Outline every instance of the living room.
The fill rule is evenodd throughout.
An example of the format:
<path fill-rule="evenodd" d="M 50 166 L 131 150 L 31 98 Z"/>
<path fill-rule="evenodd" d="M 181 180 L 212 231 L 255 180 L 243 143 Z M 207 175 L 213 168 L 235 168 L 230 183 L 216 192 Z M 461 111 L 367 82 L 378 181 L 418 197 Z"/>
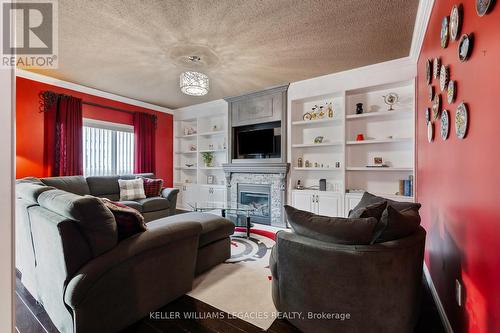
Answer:
<path fill-rule="evenodd" d="M 498 118 L 494 97 L 500 86 L 500 10 L 495 1 L 403 0 L 371 1 L 103 1 L 38 0 L 3 2 L 2 111 L 0 118 L 2 220 L 0 230 L 0 332 L 273 332 L 500 332 L 500 257 L 495 246 L 500 240 L 498 176 L 495 170 L 500 160 L 494 149 Z"/>

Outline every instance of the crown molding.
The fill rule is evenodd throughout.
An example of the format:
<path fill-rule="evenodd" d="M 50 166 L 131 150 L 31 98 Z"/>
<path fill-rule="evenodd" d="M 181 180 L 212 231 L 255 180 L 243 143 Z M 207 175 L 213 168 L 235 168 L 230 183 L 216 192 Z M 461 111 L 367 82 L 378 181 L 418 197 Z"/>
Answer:
<path fill-rule="evenodd" d="M 175 113 L 171 109 L 141 101 L 122 96 L 96 89 L 70 82 L 58 79 L 40 74 L 20 69 L 16 69 L 15 72 L 16 77 L 20 77 L 52 85 L 59 87 L 76 91 L 83 93 L 108 99 L 148 109 L 170 114 Z"/>
<path fill-rule="evenodd" d="M 434 0 L 420 0 L 415 21 L 414 29 L 412 39 L 409 56 L 413 61 L 417 62 L 418 60 L 421 49 L 427 28 L 432 10 L 434 2 Z"/>

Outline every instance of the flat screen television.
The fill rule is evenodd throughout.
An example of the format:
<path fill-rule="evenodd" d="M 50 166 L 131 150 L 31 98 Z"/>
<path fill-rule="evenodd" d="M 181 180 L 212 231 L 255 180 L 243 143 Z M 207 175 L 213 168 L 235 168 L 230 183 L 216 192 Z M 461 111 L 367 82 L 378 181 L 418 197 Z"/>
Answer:
<path fill-rule="evenodd" d="M 280 136 L 275 136 L 273 128 L 268 128 L 266 129 L 258 129 L 242 131 L 238 132 L 237 135 L 238 155 L 242 156 L 251 157 L 259 156 L 264 157 L 269 157 L 280 153 L 276 147 L 275 138 Z"/>

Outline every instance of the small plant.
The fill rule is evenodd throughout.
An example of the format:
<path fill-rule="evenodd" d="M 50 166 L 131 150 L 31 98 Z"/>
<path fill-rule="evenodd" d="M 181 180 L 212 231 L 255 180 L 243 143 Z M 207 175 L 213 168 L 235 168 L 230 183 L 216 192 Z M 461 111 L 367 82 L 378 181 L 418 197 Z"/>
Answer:
<path fill-rule="evenodd" d="M 214 156 L 213 152 L 203 152 L 202 155 L 202 157 L 206 167 L 212 167 L 212 163 L 213 163 Z"/>

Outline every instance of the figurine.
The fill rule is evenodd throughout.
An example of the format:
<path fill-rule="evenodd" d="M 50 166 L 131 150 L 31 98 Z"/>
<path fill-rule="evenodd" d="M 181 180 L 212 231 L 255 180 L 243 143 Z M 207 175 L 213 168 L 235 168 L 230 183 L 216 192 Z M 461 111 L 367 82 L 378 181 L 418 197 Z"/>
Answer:
<path fill-rule="evenodd" d="M 303 166 L 303 161 L 302 157 L 299 157 L 297 162 L 297 166 L 300 168 L 304 167 Z"/>
<path fill-rule="evenodd" d="M 328 102 L 327 110 L 328 116 L 329 118 L 333 118 L 334 116 L 334 112 L 333 107 L 331 101 L 329 104 Z"/>

